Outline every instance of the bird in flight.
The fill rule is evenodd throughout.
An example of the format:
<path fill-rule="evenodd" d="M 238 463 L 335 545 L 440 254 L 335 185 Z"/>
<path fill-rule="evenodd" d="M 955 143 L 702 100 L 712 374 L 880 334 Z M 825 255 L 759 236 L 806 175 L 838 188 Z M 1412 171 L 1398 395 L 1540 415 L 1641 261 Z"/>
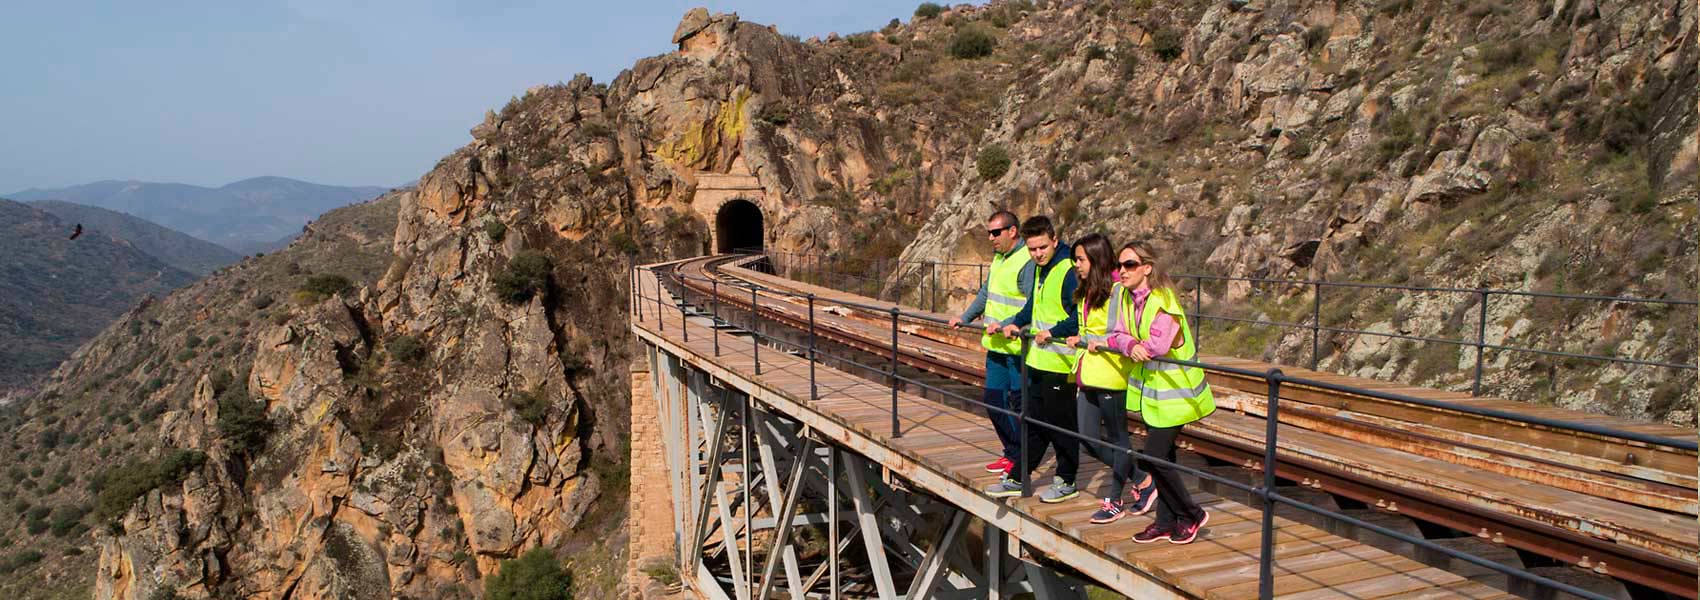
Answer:
<path fill-rule="evenodd" d="M 80 223 L 76 224 L 73 232 L 68 239 L 75 240 L 83 233 L 83 227 Z"/>

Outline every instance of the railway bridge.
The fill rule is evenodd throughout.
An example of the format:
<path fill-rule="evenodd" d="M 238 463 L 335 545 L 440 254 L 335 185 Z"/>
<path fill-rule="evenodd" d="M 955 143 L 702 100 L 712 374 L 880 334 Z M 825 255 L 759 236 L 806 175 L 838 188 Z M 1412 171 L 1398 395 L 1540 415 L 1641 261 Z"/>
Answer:
<path fill-rule="evenodd" d="M 982 376 L 977 338 L 943 326 L 947 315 L 776 276 L 774 255 L 720 255 L 632 267 L 629 324 L 644 354 L 633 398 L 653 404 L 652 442 L 664 464 L 666 497 L 670 522 L 641 524 L 671 531 L 670 559 L 688 592 L 698 598 L 1053 598 L 1084 598 L 1094 586 L 1133 598 L 1693 598 L 1697 597 L 1696 445 L 1693 431 L 1464 394 L 1416 388 L 1203 353 L 1197 359 L 1218 391 L 1218 413 L 1184 431 L 1176 464 L 1213 518 L 1197 540 L 1187 545 L 1131 543 L 1149 515 L 1098 526 L 1086 523 L 1110 474 L 1093 460 L 1082 464 L 1080 500 L 1044 505 L 1033 495 L 997 500 L 979 491 L 998 477 L 981 469 L 998 445 L 973 388 Z M 1024 427 L 1044 426 L 1020 413 Z"/>

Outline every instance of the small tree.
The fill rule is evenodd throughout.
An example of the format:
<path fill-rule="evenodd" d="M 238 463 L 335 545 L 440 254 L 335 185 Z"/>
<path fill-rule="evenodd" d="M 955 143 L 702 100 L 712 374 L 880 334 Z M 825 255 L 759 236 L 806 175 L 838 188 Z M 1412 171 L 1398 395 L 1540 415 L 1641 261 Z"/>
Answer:
<path fill-rule="evenodd" d="M 547 548 L 538 547 L 529 551 L 517 559 L 502 561 L 498 573 L 486 580 L 486 600 L 567 600 L 571 598 L 570 588 L 571 578 Z"/>
<path fill-rule="evenodd" d="M 982 148 L 978 155 L 976 162 L 977 171 L 981 178 L 988 181 L 999 178 L 1008 171 L 1011 161 L 1006 149 L 1000 145 L 993 144 Z"/>
<path fill-rule="evenodd" d="M 511 304 L 519 304 L 529 301 L 533 295 L 546 289 L 552 267 L 550 259 L 539 251 L 525 251 L 510 259 L 505 269 L 496 276 L 494 283 L 498 297 Z"/>
<path fill-rule="evenodd" d="M 996 40 L 991 33 L 980 27 L 969 26 L 959 30 L 953 39 L 950 50 L 953 56 L 960 59 L 975 59 L 991 55 L 996 45 Z"/>
<path fill-rule="evenodd" d="M 1183 49 L 1183 36 L 1173 28 L 1163 27 L 1154 33 L 1152 39 L 1152 50 L 1163 62 L 1169 62 L 1181 56 Z"/>
<path fill-rule="evenodd" d="M 930 2 L 926 2 L 919 5 L 914 12 L 914 16 L 921 19 L 929 19 L 938 17 L 944 10 L 942 6 L 938 4 Z"/>
<path fill-rule="evenodd" d="M 321 296 L 330 296 L 339 294 L 351 288 L 352 284 L 350 280 L 343 276 L 332 274 L 320 274 L 309 277 L 302 289 L 312 292 Z"/>
<path fill-rule="evenodd" d="M 416 364 L 426 356 L 428 351 L 424 343 L 416 336 L 403 334 L 392 338 L 387 344 L 387 352 L 392 359 L 404 364 Z"/>

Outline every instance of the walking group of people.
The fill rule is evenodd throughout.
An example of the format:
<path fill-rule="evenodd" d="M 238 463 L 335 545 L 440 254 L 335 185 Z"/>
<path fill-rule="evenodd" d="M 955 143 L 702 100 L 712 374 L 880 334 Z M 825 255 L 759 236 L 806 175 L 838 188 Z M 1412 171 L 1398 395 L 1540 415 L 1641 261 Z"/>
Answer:
<path fill-rule="evenodd" d="M 1127 413 L 1138 412 L 1147 430 L 1142 455 L 1175 461 L 1177 436 L 1183 427 L 1214 412 L 1213 396 L 1201 369 L 1155 359 L 1191 360 L 1196 352 L 1193 337 L 1180 300 L 1159 258 L 1146 246 L 1132 241 L 1115 250 L 1108 238 L 1095 232 L 1067 245 L 1058 238 L 1050 218 L 1035 215 L 1022 222 L 1010 211 L 997 211 L 987 220 L 986 231 L 996 253 L 977 297 L 964 313 L 949 323 L 954 327 L 983 317 L 986 357 L 985 404 L 1011 412 L 987 411 L 1003 447 L 1001 456 L 985 468 L 1004 476 L 985 492 L 995 497 L 1021 495 L 1024 481 L 1040 466 L 1048 447 L 1056 451 L 1056 472 L 1051 486 L 1038 495 L 1044 503 L 1062 502 L 1076 497 L 1081 448 L 1111 468 L 1114 477 L 1091 522 L 1104 524 L 1156 510 L 1155 520 L 1132 541 L 1190 543 L 1208 520 L 1208 515 L 1190 496 L 1176 469 L 1144 459 L 1131 460 Z M 1019 412 L 1027 405 L 1026 453 L 1023 457 Z"/>

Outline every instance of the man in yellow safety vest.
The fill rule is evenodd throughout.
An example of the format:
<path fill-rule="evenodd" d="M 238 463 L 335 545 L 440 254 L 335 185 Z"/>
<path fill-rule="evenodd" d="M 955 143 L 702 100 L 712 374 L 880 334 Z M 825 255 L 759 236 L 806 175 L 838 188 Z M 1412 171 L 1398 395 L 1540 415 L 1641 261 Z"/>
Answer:
<path fill-rule="evenodd" d="M 980 342 L 986 350 L 984 404 L 995 409 L 987 411 L 1003 448 L 1000 458 L 985 467 L 988 472 L 1005 472 L 1013 466 L 1019 449 L 1017 414 L 1020 409 L 1020 389 L 1021 343 L 1019 339 L 1004 336 L 1000 330 L 1022 310 L 1033 290 L 1035 268 L 1027 247 L 1017 231 L 1019 221 L 1015 214 L 1006 210 L 998 210 L 986 221 L 986 233 L 993 247 L 994 255 L 987 277 L 974 300 L 960 316 L 949 320 L 952 328 L 984 316 L 984 333 Z"/>

